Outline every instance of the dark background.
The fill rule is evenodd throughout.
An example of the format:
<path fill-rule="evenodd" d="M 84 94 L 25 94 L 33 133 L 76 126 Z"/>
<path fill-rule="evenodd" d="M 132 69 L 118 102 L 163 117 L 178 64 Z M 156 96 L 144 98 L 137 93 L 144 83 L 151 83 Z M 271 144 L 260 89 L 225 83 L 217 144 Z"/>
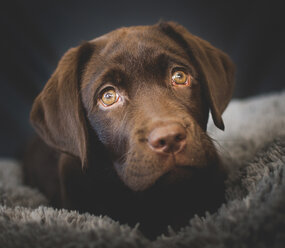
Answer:
<path fill-rule="evenodd" d="M 171 1 L 167 0 L 137 1 L 94 1 L 56 0 L 42 1 L 22 1 L 0 1 L 0 25 L 1 29 L 0 66 L 0 156 L 19 156 L 25 144 L 33 134 L 29 121 L 29 112 L 32 102 L 50 76 L 56 66 L 59 59 L 68 48 L 76 46 L 82 41 L 92 39 L 121 26 L 142 25 L 154 24 L 160 20 L 173 20 L 183 25 L 191 32 L 209 41 L 229 54 L 237 66 L 236 85 L 234 97 L 242 98 L 265 93 L 284 90 L 284 60 L 285 50 L 284 27 L 285 19 L 283 1 L 216 1 L 212 0 L 204 1 Z"/>

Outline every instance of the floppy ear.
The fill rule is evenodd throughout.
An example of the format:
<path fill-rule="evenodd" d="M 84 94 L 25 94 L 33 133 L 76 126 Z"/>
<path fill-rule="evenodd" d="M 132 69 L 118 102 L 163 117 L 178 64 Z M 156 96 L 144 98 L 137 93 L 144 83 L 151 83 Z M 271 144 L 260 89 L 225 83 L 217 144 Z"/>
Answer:
<path fill-rule="evenodd" d="M 175 23 L 171 23 L 163 24 L 162 25 L 166 31 L 168 25 L 168 32 L 171 32 L 174 39 L 179 44 L 187 51 L 189 58 L 194 65 L 194 66 L 198 68 L 199 80 L 202 82 L 205 89 L 211 112 L 215 125 L 222 130 L 224 130 L 224 124 L 222 118 L 222 114 L 227 106 L 232 96 L 234 84 L 234 79 L 235 67 L 230 58 L 222 51 L 214 47 L 208 42 L 190 33 L 183 27 Z"/>
<path fill-rule="evenodd" d="M 55 71 L 46 84 L 43 90 L 37 97 L 34 102 L 30 116 L 32 124 L 43 140 L 49 145 L 63 152 L 65 152 L 80 158 L 83 166 L 87 163 L 87 147 L 88 143 L 87 124 L 84 110 L 80 94 L 80 86 L 81 76 L 85 65 L 92 55 L 93 47 L 90 43 L 85 43 L 79 47 L 70 49 L 61 59 Z"/>
<path fill-rule="evenodd" d="M 200 66 L 205 84 L 206 88 L 207 97 L 209 101 L 211 112 L 215 125 L 222 130 L 224 130 L 224 124 L 222 118 L 222 114 L 226 108 L 232 96 L 234 84 L 234 77 L 235 67 L 231 60 L 225 53 L 218 49 L 214 47 L 209 43 L 197 37 L 192 35 L 192 39 L 188 41 L 193 47 L 194 53 L 196 52 L 196 59 Z"/>

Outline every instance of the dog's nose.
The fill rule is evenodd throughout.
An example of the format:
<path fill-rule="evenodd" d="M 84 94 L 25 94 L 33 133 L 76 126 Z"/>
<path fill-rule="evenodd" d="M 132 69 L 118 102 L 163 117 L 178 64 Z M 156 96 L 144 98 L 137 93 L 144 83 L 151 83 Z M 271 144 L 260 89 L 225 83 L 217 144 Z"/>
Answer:
<path fill-rule="evenodd" d="M 186 132 L 184 128 L 180 124 L 172 123 L 166 125 L 154 128 L 150 133 L 148 139 L 148 143 L 151 148 L 152 149 L 156 152 L 159 153 L 163 153 L 167 154 L 172 153 L 174 154 L 179 152 L 185 147 L 186 143 Z"/>

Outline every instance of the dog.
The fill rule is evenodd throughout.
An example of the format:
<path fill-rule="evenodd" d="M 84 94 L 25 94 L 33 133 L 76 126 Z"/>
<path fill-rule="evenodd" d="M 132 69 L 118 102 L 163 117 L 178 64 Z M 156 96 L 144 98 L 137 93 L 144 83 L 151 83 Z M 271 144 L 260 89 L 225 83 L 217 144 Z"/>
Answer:
<path fill-rule="evenodd" d="M 61 59 L 55 71 L 33 104 L 30 117 L 31 122 L 39 136 L 30 147 L 24 166 L 26 182 L 33 186 L 37 186 L 48 198 L 53 206 L 109 216 L 115 220 L 132 225 L 140 222 L 140 230 L 148 237 L 153 238 L 166 231 L 169 224 L 175 231 L 184 226 L 194 214 L 202 215 L 207 211 L 213 212 L 224 202 L 224 182 L 227 175 L 212 140 L 206 133 L 209 111 L 218 129 L 224 129 L 222 115 L 231 98 L 233 90 L 235 66 L 227 55 L 202 39 L 190 33 L 181 25 L 171 22 L 161 22 L 152 26 L 140 26 L 121 28 L 70 49 Z"/>

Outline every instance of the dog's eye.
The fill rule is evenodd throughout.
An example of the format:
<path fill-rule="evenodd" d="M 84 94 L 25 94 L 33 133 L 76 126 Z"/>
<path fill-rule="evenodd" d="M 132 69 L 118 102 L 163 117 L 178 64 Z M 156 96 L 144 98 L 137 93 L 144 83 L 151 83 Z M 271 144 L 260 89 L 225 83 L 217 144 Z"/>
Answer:
<path fill-rule="evenodd" d="M 116 92 L 115 89 L 110 88 L 106 90 L 105 90 L 101 96 L 101 99 L 100 100 L 103 106 L 107 107 L 113 105 L 115 103 L 119 100 L 119 96 Z"/>
<path fill-rule="evenodd" d="M 172 75 L 172 84 L 175 85 L 184 85 L 189 86 L 190 84 L 190 76 L 185 73 L 186 72 L 180 71 L 175 71 Z"/>

